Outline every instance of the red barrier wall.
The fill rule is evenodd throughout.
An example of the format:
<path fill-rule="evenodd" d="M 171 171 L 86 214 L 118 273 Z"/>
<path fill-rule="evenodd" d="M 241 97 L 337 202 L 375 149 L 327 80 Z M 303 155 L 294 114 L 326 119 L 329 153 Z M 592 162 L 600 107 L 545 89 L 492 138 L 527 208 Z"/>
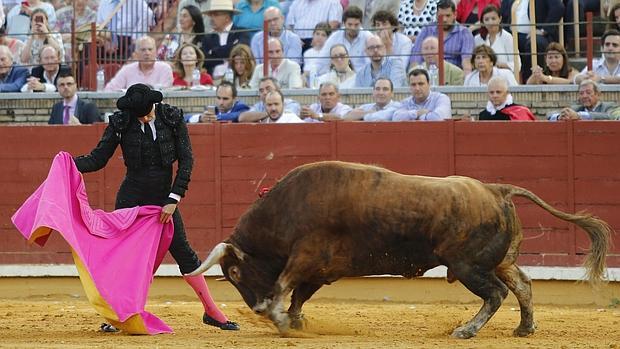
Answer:
<path fill-rule="evenodd" d="M 190 130 L 195 156 L 195 165 L 189 192 L 181 205 L 190 241 L 202 257 L 211 247 L 229 234 L 238 217 L 257 196 L 260 187 L 269 186 L 295 166 L 309 162 L 332 159 L 377 164 L 402 173 L 438 176 L 457 174 L 474 177 L 484 181 L 510 183 L 528 188 L 556 207 L 569 212 L 586 209 L 605 219 L 617 230 L 620 226 L 620 122 L 564 122 L 560 123 L 530 122 L 445 122 L 395 123 L 334 123 L 298 125 L 216 124 L 192 125 Z M 10 217 L 21 203 L 45 178 L 52 158 L 58 151 L 65 150 L 73 154 L 82 154 L 93 148 L 106 125 L 72 126 L 0 127 L 0 157 L 2 161 L 0 207 L 0 263 L 72 263 L 66 244 L 55 233 L 44 248 L 29 246 L 11 224 Z M 587 235 L 579 229 L 555 218 L 530 202 L 516 199 L 525 234 L 520 261 L 522 265 L 573 266 L 580 264 L 582 254 L 588 247 Z M 85 176 L 91 205 L 109 210 L 113 208 L 116 191 L 124 174 L 124 165 L 119 150 L 105 169 Z M 620 266 L 620 243 L 616 243 L 608 259 L 609 266 Z"/>

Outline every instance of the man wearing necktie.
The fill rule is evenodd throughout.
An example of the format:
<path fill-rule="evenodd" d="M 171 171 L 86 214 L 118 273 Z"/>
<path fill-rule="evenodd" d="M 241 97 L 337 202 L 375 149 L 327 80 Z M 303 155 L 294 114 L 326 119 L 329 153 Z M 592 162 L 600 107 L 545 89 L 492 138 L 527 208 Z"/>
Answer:
<path fill-rule="evenodd" d="M 61 71 L 56 80 L 56 86 L 60 95 L 64 99 L 53 105 L 51 115 L 48 124 L 89 124 L 102 121 L 97 106 L 77 96 L 77 85 L 74 77 L 70 71 Z"/>
<path fill-rule="evenodd" d="M 86 155 L 74 158 L 78 170 L 83 173 L 96 171 L 104 167 L 120 144 L 127 172 L 116 197 L 116 209 L 146 205 L 156 205 L 162 207 L 160 219 L 161 223 L 174 222 L 174 234 L 169 250 L 178 265 L 185 280 L 194 290 L 204 306 L 203 323 L 225 330 L 238 330 L 239 326 L 227 318 L 217 307 L 211 297 L 203 275 L 193 276 L 186 275 L 197 269 L 202 263 L 187 241 L 183 221 L 177 206 L 187 190 L 193 166 L 193 155 L 187 127 L 181 109 L 162 103 L 163 95 L 143 84 L 133 84 L 117 102 L 118 111 L 110 117 L 110 122 L 96 148 Z M 178 160 L 178 170 L 173 177 L 173 164 Z M 105 330 L 109 330 L 110 326 L 101 327 Z"/>

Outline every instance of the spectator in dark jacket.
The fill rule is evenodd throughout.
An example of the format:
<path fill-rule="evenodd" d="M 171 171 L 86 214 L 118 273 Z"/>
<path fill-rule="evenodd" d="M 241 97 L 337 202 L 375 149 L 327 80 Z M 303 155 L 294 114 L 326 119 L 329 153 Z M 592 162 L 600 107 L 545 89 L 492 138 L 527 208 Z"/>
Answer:
<path fill-rule="evenodd" d="M 58 76 L 62 73 L 70 72 L 70 68 L 61 64 L 60 52 L 55 47 L 47 45 L 40 50 L 40 59 L 41 65 L 34 67 L 30 75 L 27 79 L 27 83 L 22 86 L 21 92 L 54 92 L 58 89 L 56 87 Z"/>

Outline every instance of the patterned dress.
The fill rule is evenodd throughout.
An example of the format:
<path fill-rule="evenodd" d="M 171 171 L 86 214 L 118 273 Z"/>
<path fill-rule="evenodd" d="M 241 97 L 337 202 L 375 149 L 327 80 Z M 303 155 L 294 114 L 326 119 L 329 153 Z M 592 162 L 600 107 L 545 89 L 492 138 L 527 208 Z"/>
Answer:
<path fill-rule="evenodd" d="M 438 0 L 427 0 L 423 10 L 419 15 L 416 14 L 413 7 L 415 0 L 403 0 L 401 3 L 398 16 L 399 23 L 403 27 L 405 36 L 417 36 L 424 26 L 436 22 L 437 18 L 437 6 Z"/>

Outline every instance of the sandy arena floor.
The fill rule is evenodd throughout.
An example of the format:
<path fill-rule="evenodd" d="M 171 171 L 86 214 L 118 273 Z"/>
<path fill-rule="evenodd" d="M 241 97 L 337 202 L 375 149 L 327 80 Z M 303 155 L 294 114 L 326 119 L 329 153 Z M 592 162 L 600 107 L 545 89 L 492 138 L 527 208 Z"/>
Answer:
<path fill-rule="evenodd" d="M 519 312 L 513 297 L 509 298 L 476 338 L 468 340 L 451 339 L 449 335 L 454 327 L 467 320 L 478 310 L 480 304 L 459 285 L 449 285 L 439 280 L 342 280 L 320 291 L 304 308 L 309 327 L 306 331 L 292 333 L 286 337 L 280 336 L 272 325 L 253 314 L 227 282 L 209 281 L 214 296 L 228 315 L 243 326 L 241 332 L 226 332 L 200 324 L 201 307 L 181 281 L 170 278 L 155 281 L 147 309 L 166 321 L 175 331 L 173 335 L 139 336 L 100 333 L 96 331 L 102 321 L 87 302 L 76 280 L 71 278 L 37 279 L 0 279 L 0 347 L 5 348 L 277 348 L 288 347 L 311 348 L 478 348 L 620 348 L 620 304 L 616 304 L 620 291 L 618 283 L 606 286 L 604 290 L 595 292 L 585 286 L 572 283 L 535 283 L 534 289 L 537 332 L 528 338 L 516 338 L 511 335 L 519 320 Z"/>

